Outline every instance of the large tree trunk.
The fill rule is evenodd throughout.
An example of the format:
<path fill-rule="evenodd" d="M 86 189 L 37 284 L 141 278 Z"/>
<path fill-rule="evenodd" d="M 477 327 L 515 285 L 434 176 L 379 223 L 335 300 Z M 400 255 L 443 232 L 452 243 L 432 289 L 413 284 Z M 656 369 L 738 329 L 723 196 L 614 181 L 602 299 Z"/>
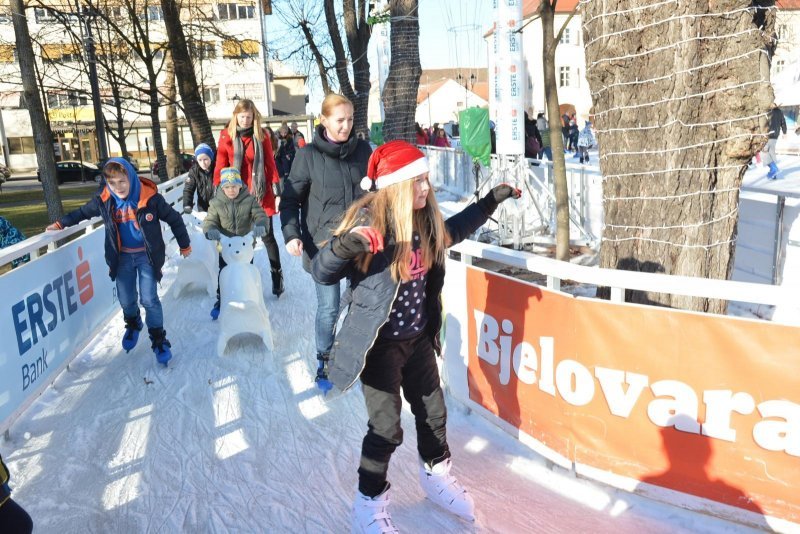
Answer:
<path fill-rule="evenodd" d="M 371 28 L 367 21 L 367 16 L 365 0 L 358 0 L 358 9 L 354 0 L 343 0 L 343 10 L 346 36 L 352 61 L 354 94 L 354 128 L 357 134 L 361 133 L 368 137 L 369 128 L 368 121 L 368 105 L 371 86 L 370 79 L 370 68 L 368 60 L 368 48 L 371 35 Z"/>
<path fill-rule="evenodd" d="M 604 184 L 605 228 L 600 257 L 601 267 L 727 280 L 732 269 L 738 210 L 738 192 L 747 163 L 765 142 L 766 116 L 773 97 L 769 82 L 768 39 L 775 14 L 746 12 L 751 0 L 720 0 L 713 2 L 682 0 L 621 15 L 612 13 L 631 8 L 629 0 L 595 0 L 582 4 L 589 84 L 593 93 Z M 629 292 L 631 302 L 646 302 L 687 309 L 724 313 L 726 302 L 653 293 Z"/>
<path fill-rule="evenodd" d="M 390 44 L 391 54 L 390 68 L 382 98 L 385 110 L 385 118 L 383 133 L 385 141 L 400 139 L 413 143 L 415 142 L 415 121 L 416 101 L 421 73 L 419 46 L 418 0 L 390 0 L 391 28 Z"/>
<path fill-rule="evenodd" d="M 177 108 L 175 101 L 177 96 L 176 91 L 174 65 L 171 52 L 167 51 L 165 55 L 165 61 L 164 70 L 165 74 L 164 85 L 164 95 L 166 103 L 165 116 L 165 125 L 167 146 L 166 155 L 167 168 L 168 176 L 173 177 L 180 175 L 183 171 L 180 156 L 180 143 L 178 123 Z"/>
<path fill-rule="evenodd" d="M 551 148 L 553 159 L 553 169 L 554 191 L 556 202 L 556 260 L 568 261 L 570 257 L 569 244 L 570 232 L 569 209 L 569 196 L 567 182 L 562 131 L 560 127 L 560 106 L 557 87 L 555 64 L 555 52 L 565 23 L 556 35 L 554 31 L 555 0 L 544 0 L 540 6 L 540 11 L 542 26 L 543 79 L 546 103 L 549 120 Z"/>
<path fill-rule="evenodd" d="M 342 94 L 352 101 L 354 105 L 354 128 L 357 133 L 367 134 L 369 129 L 367 123 L 368 103 L 370 86 L 369 75 L 369 65 L 366 53 L 371 33 L 366 20 L 366 10 L 363 0 L 359 0 L 359 12 L 356 14 L 355 0 L 343 0 L 343 7 L 346 33 L 352 61 L 355 83 L 355 88 L 350 80 L 348 68 L 350 61 L 345 52 L 340 34 L 333 0 L 324 0 L 324 10 L 327 24 L 335 57 L 335 70 Z"/>
<path fill-rule="evenodd" d="M 166 157 L 161 136 L 161 128 L 159 114 L 159 108 L 158 89 L 154 81 L 156 76 L 153 74 L 148 92 L 149 96 L 150 115 L 152 127 L 153 148 L 155 152 L 158 165 L 158 180 L 164 182 L 168 180 L 168 173 Z M 153 175 L 153 179 L 157 178 Z"/>
<path fill-rule="evenodd" d="M 10 6 L 16 41 L 16 46 L 25 101 L 30 117 L 37 159 L 49 221 L 52 222 L 64 215 L 56 175 L 55 159 L 52 136 L 39 95 L 36 78 L 33 48 L 28 28 L 24 5 L 22 0 L 10 0 Z"/>
<path fill-rule="evenodd" d="M 216 151 L 216 146 L 211 127 L 199 88 L 180 19 L 180 4 L 174 0 L 161 0 L 165 28 L 169 41 L 183 109 L 190 128 L 194 145 L 206 143 Z"/>

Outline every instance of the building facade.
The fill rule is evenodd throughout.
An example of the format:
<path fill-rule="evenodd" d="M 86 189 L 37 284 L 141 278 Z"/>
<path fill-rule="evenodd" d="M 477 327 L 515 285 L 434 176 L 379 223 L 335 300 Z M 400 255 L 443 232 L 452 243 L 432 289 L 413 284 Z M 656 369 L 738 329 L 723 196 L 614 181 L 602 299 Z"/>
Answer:
<path fill-rule="evenodd" d="M 215 136 L 231 118 L 232 110 L 239 99 L 251 98 L 264 116 L 271 102 L 273 113 L 272 122 L 280 123 L 281 117 L 296 121 L 306 130 L 306 78 L 274 60 L 269 60 L 270 80 L 268 84 L 261 44 L 261 22 L 256 2 L 183 4 L 181 18 L 204 102 Z M 102 15 L 91 18 L 89 24 L 95 42 L 97 70 L 109 155 L 121 154 L 119 136 L 123 134 L 127 151 L 145 167 L 155 158 L 148 90 L 152 71 L 159 91 L 159 116 L 162 128 L 162 143 L 167 146 L 163 129 L 166 117 L 165 56 L 167 42 L 160 2 L 138 4 L 122 1 L 108 5 Z M 74 5 L 52 2 L 52 8 L 28 8 L 27 15 L 43 92 L 42 99 L 50 121 L 57 160 L 75 159 L 98 161 L 98 146 L 86 59 L 86 13 L 75 13 Z M 5 160 L 13 170 L 33 169 L 37 167 L 29 116 L 21 95 L 21 84 L 13 26 L 9 15 L 0 15 L 0 132 L 3 136 Z M 193 145 L 188 126 L 178 105 L 180 150 L 192 153 Z M 266 98 L 269 85 L 270 103 Z"/>

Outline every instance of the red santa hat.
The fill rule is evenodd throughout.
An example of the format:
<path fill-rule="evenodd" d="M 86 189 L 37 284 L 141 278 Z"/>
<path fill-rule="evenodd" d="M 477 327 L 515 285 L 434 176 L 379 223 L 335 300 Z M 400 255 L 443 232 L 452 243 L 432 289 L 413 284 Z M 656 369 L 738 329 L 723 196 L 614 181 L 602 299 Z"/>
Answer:
<path fill-rule="evenodd" d="M 382 145 L 373 152 L 368 162 L 367 175 L 361 181 L 361 187 L 365 190 L 382 189 L 390 185 L 414 178 L 429 171 L 427 160 L 423 152 L 410 143 L 400 140 L 395 140 Z"/>

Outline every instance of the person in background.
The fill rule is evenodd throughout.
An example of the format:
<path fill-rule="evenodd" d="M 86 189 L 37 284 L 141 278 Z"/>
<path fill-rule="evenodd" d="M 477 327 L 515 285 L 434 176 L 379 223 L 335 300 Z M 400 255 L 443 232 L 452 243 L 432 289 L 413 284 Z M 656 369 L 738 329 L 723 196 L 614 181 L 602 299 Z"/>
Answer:
<path fill-rule="evenodd" d="M 415 416 L 420 485 L 428 498 L 438 506 L 468 521 L 474 521 L 474 501 L 452 473 L 451 454 L 446 437 L 447 412 L 437 366 L 442 322 L 441 291 L 444 283 L 446 248 L 463 241 L 484 224 L 503 200 L 520 197 L 520 191 L 504 183 L 493 188 L 485 197 L 444 221 L 428 178 L 427 159 L 418 148 L 404 141 L 394 140 L 378 147 L 371 157 L 362 187 L 369 192 L 347 210 L 332 239 L 319 250 L 312 263 L 312 273 L 317 283 L 337 285 L 342 278 L 350 279 L 347 299 L 350 303 L 331 355 L 330 380 L 343 393 L 360 378 L 369 420 L 361 451 L 358 490 L 353 503 L 353 532 L 398 532 L 388 511 L 390 484 L 387 479 L 390 458 L 402 441 L 401 415 L 404 396 Z"/>
<path fill-rule="evenodd" d="M 214 194 L 213 177 L 213 165 L 214 153 L 210 146 L 205 143 L 201 143 L 194 150 L 195 160 L 185 180 L 182 201 L 184 213 L 189 214 L 192 212 L 194 205 L 194 197 L 196 191 L 197 193 L 197 203 L 198 211 L 207 212 L 210 201 Z"/>
<path fill-rule="evenodd" d="M 266 233 L 262 238 L 268 257 L 272 282 L 272 293 L 278 298 L 284 291 L 284 284 L 280 258 L 280 252 L 275 238 L 271 217 L 278 212 L 281 192 L 281 182 L 275 162 L 275 157 L 272 147 L 272 139 L 266 130 L 261 127 L 261 115 L 253 102 L 248 99 L 241 99 L 236 105 L 227 128 L 221 131 L 218 146 L 218 152 L 214 175 L 214 184 L 219 185 L 220 173 L 223 168 L 232 167 L 239 169 L 245 187 L 261 204 L 270 222 Z"/>
<path fill-rule="evenodd" d="M 166 365 L 172 357 L 171 346 L 163 327 L 164 317 L 156 286 L 162 277 L 166 248 L 161 229 L 161 220 L 169 224 L 180 248 L 180 253 L 184 258 L 191 254 L 190 239 L 181 215 L 168 204 L 152 181 L 138 177 L 132 165 L 124 158 L 110 158 L 103 168 L 104 183 L 87 203 L 47 227 L 46 231 L 55 231 L 101 215 L 105 228 L 105 258 L 111 280 L 116 282 L 117 298 L 122 309 L 125 326 L 122 342 L 123 349 L 128 352 L 136 346 L 142 325 L 138 300 L 140 295 L 153 351 L 159 363 Z"/>
<path fill-rule="evenodd" d="M 762 151 L 763 155 L 762 159 L 764 164 L 769 166 L 769 170 L 766 176 L 769 180 L 777 179 L 780 171 L 777 165 L 776 143 L 781 133 L 786 134 L 787 128 L 784 116 L 779 106 L 774 102 L 770 114 L 768 140 Z"/>
<path fill-rule="evenodd" d="M 33 523 L 29 514 L 17 503 L 11 497 L 11 489 L 9 486 L 10 475 L 7 467 L 0 456 L 0 531 L 4 534 L 30 534 L 33 530 Z"/>
<path fill-rule="evenodd" d="M 279 147 L 275 157 L 278 173 L 282 180 L 288 177 L 294 160 L 296 151 L 295 146 L 290 129 L 284 126 L 280 126 L 278 133 L 278 139 Z"/>
<path fill-rule="evenodd" d="M 415 141 L 417 145 L 428 145 L 429 143 L 428 137 L 425 131 L 419 124 L 420 123 L 415 123 L 416 137 Z"/>
<path fill-rule="evenodd" d="M 433 142 L 433 146 L 446 148 L 450 148 L 450 143 L 447 137 L 446 133 L 444 129 L 440 127 L 436 132 L 436 137 Z"/>
<path fill-rule="evenodd" d="M 578 140 L 578 148 L 581 164 L 589 163 L 589 155 L 588 150 L 595 145 L 595 137 L 592 131 L 592 125 L 590 121 L 586 121 L 584 129 L 580 132 Z"/>
<path fill-rule="evenodd" d="M 294 143 L 295 149 L 303 148 L 306 144 L 306 142 L 303 134 L 298 128 L 298 124 L 295 122 L 291 122 L 291 132 Z"/>
<path fill-rule="evenodd" d="M 350 100 L 343 96 L 331 93 L 323 99 L 319 124 L 311 142 L 297 152 L 289 177 L 285 180 L 281 214 L 282 229 L 287 251 L 294 256 L 302 256 L 304 268 L 310 272 L 311 261 L 318 251 L 318 244 L 330 239 L 330 233 L 346 209 L 364 193 L 359 184 L 367 171 L 367 162 L 372 151 L 368 142 L 357 137 L 353 129 L 354 109 Z M 315 340 L 318 364 L 316 383 L 324 392 L 330 389 L 327 373 L 328 360 L 334 338 L 334 329 L 340 306 L 340 284 L 328 285 L 316 284 L 317 305 L 315 323 Z"/>

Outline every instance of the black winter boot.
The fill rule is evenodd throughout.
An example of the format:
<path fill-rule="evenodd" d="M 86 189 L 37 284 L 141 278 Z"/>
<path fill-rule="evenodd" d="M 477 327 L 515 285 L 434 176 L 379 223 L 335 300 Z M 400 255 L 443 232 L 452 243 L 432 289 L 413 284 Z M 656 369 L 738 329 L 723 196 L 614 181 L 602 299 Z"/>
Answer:
<path fill-rule="evenodd" d="M 172 354 L 170 349 L 171 345 L 166 336 L 166 331 L 162 328 L 149 328 L 148 330 L 152 344 L 151 345 L 158 362 L 166 366 L 169 361 L 172 357 Z"/>
<path fill-rule="evenodd" d="M 329 381 L 328 376 L 329 353 L 317 353 L 317 359 L 319 362 L 315 381 L 318 388 L 325 394 L 333 387 L 332 383 Z"/>
<path fill-rule="evenodd" d="M 130 352 L 136 345 L 138 341 L 139 333 L 143 327 L 141 316 L 138 315 L 134 317 L 124 317 L 125 326 L 125 330 L 122 341 L 122 347 L 126 352 Z"/>
<path fill-rule="evenodd" d="M 280 297 L 280 295 L 285 291 L 284 286 L 282 272 L 282 268 L 271 268 L 272 288 L 272 292 L 276 297 Z"/>

